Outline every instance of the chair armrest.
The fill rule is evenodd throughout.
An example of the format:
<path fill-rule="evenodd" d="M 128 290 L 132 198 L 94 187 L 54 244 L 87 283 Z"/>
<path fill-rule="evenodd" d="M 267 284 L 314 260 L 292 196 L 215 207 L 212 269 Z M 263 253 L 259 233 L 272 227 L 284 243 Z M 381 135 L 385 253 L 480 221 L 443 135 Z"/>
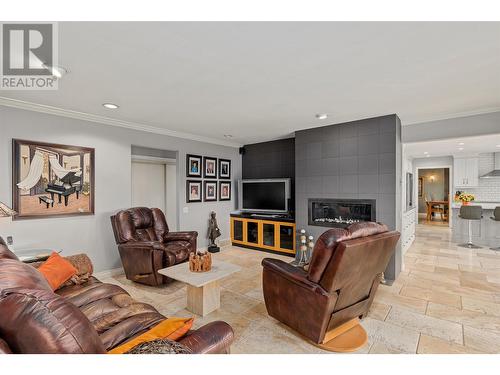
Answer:
<path fill-rule="evenodd" d="M 8 344 L 4 340 L 0 338 L 0 354 L 12 354 L 12 352 Z"/>
<path fill-rule="evenodd" d="M 185 241 L 189 242 L 196 239 L 198 235 L 199 234 L 195 231 L 183 231 L 179 232 L 170 232 L 164 236 L 164 242 L 177 241 Z"/>
<path fill-rule="evenodd" d="M 214 321 L 203 326 L 196 330 L 192 331 L 178 342 L 188 347 L 196 354 L 216 354 L 229 353 L 230 346 L 234 339 L 234 332 L 230 325 L 221 321 Z"/>
<path fill-rule="evenodd" d="M 154 241 L 147 241 L 143 242 L 130 242 L 118 245 L 119 253 L 125 273 L 128 279 L 136 281 L 149 279 L 154 280 L 155 285 L 160 285 L 162 278 L 156 271 L 167 266 L 175 264 L 175 256 L 168 254 L 165 250 L 165 246 L 163 243 Z"/>
<path fill-rule="evenodd" d="M 264 258 L 262 261 L 262 265 L 265 270 L 269 270 L 274 272 L 278 274 L 284 278 L 292 282 L 313 292 L 328 296 L 328 292 L 323 289 L 320 285 L 315 283 L 311 281 L 307 278 L 307 273 L 302 269 L 298 267 L 293 266 L 290 264 L 278 259 L 268 258 Z"/>

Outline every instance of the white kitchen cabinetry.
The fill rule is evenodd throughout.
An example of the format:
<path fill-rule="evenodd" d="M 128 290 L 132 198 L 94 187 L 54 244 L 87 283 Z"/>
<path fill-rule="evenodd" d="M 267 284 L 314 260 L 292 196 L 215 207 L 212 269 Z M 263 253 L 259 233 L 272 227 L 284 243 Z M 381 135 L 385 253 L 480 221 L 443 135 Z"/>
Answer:
<path fill-rule="evenodd" d="M 401 239 L 403 254 L 407 251 L 415 239 L 416 222 L 417 214 L 416 207 L 403 214 L 402 232 Z"/>
<path fill-rule="evenodd" d="M 454 157 L 454 168 L 453 172 L 454 176 L 454 188 L 473 187 L 477 187 L 479 184 L 479 157 L 473 157 L 461 158 Z"/>

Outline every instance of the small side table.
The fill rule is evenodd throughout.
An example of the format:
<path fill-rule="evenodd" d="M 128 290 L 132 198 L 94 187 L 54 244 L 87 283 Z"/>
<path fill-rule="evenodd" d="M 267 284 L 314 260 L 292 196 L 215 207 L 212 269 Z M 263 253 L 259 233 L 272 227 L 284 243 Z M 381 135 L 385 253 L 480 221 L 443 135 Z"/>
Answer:
<path fill-rule="evenodd" d="M 25 249 L 21 250 L 17 250 L 13 253 L 24 263 L 32 263 L 42 261 L 44 261 L 48 259 L 50 255 L 54 250 L 48 249 Z M 58 253 L 62 253 L 61 249 Z"/>

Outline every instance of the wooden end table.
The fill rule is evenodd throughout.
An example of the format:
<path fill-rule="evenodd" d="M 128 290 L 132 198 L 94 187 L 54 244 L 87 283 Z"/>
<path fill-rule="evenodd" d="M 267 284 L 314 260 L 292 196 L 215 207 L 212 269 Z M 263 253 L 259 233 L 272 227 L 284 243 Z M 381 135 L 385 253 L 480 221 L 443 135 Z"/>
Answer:
<path fill-rule="evenodd" d="M 187 309 L 197 315 L 204 316 L 220 308 L 220 280 L 228 276 L 241 270 L 240 267 L 223 261 L 213 260 L 211 270 L 207 272 L 191 272 L 189 269 L 189 263 L 187 262 L 159 270 L 159 273 L 170 278 L 183 282 L 187 284 Z"/>

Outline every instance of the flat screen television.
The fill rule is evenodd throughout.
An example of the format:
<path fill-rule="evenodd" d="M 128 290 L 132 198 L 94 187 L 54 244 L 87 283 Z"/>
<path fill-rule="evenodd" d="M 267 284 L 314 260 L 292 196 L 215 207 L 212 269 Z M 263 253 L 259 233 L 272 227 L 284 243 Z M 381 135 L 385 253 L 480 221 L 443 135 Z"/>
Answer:
<path fill-rule="evenodd" d="M 290 179 L 286 178 L 280 179 L 251 179 L 241 180 L 239 183 L 239 209 L 244 212 L 267 213 L 288 213 L 288 202 L 290 198 Z"/>

